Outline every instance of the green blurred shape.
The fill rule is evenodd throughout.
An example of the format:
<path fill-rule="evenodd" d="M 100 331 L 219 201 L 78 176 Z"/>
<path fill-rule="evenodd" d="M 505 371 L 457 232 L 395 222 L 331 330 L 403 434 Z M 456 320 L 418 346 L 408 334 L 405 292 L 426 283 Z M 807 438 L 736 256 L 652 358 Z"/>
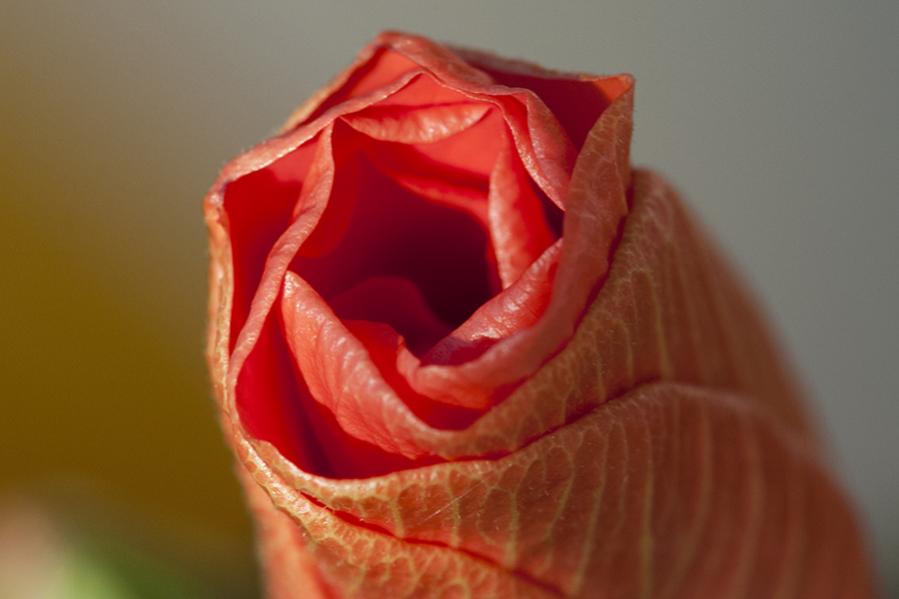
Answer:
<path fill-rule="evenodd" d="M 148 555 L 143 555 L 128 547 L 90 543 L 74 547 L 65 561 L 60 579 L 60 599 L 200 599 L 221 596 L 196 578 Z"/>

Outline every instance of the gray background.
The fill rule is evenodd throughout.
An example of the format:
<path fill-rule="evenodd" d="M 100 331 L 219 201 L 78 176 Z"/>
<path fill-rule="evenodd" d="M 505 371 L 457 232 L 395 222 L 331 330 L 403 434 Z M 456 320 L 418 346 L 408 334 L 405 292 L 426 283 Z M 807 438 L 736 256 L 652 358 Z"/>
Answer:
<path fill-rule="evenodd" d="M 857 2 L 636 2 L 629 0 L 586 2 L 331 2 L 24 2 L 1 9 L 2 86 L 19 90 L 3 99 L 4 128 L 18 122 L 12 145 L 31 157 L 1 168 L 34 168 L 72 192 L 47 197 L 36 193 L 23 208 L 7 188 L 2 206 L 80 228 L 69 249 L 114 277 L 130 309 L 142 312 L 188 368 L 180 376 L 202 378 L 201 351 L 205 280 L 205 236 L 198 204 L 224 160 L 270 133 L 294 106 L 351 60 L 357 50 L 380 29 L 398 28 L 571 70 L 633 73 L 637 80 L 634 161 L 664 172 L 681 190 L 740 267 L 764 301 L 812 396 L 843 476 L 856 497 L 890 588 L 899 593 L 899 486 L 897 430 L 899 423 L 899 202 L 899 148 L 898 3 L 890 0 Z M 84 322 L 74 333 L 90 336 L 91 325 Z M 80 158 L 77 169 L 65 167 L 72 154 Z M 21 322 L 10 334 L 20 336 L 29 323 Z M 205 396 L 177 401 L 207 401 Z"/>

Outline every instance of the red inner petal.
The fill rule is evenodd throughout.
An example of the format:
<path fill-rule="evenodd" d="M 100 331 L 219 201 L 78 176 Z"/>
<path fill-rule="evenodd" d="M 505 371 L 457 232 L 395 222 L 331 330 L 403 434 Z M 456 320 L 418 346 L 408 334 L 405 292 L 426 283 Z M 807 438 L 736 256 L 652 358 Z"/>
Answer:
<path fill-rule="evenodd" d="M 339 476 L 365 475 L 426 463 L 398 456 L 424 456 L 412 433 L 393 437 L 394 424 L 412 414 L 431 426 L 447 429 L 464 427 L 491 405 L 495 379 L 487 362 L 456 376 L 488 348 L 535 325 L 548 310 L 561 254 L 560 230 L 575 148 L 582 145 L 591 127 L 619 92 L 617 80 L 564 78 L 490 64 L 476 64 L 502 85 L 492 86 L 484 74 L 436 55 L 434 47 L 373 50 L 310 116 L 307 123 L 349 98 L 367 97 L 321 121 L 334 131 L 334 147 L 316 157 L 315 142 L 308 142 L 263 169 L 229 184 L 223 201 L 233 244 L 235 285 L 231 340 L 246 323 L 246 361 L 237 361 L 236 401 L 243 421 L 253 436 L 269 441 L 304 469 Z M 271 312 L 272 285 L 254 298 L 269 252 L 291 222 L 305 215 L 313 232 L 294 235 L 265 279 L 271 283 L 286 275 L 302 282 L 303 294 L 278 297 Z M 313 160 L 323 173 L 337 173 L 332 185 L 308 184 L 320 192 L 299 196 Z M 556 341 L 515 352 L 515 365 L 524 350 L 531 362 L 545 357 Z M 352 342 L 351 356 L 322 349 Z M 396 82 L 387 98 L 369 92 Z M 255 302 L 250 323 L 246 321 L 251 300 Z M 296 339 L 304 331 L 315 341 Z"/>
<path fill-rule="evenodd" d="M 312 142 L 304 145 L 263 169 L 251 173 L 228 184 L 223 193 L 223 202 L 231 238 L 234 284 L 229 349 L 233 349 L 239 332 L 244 324 L 250 309 L 250 305 L 262 276 L 266 258 L 277 240 L 288 226 L 305 177 L 315 152 L 316 144 Z"/>
<path fill-rule="evenodd" d="M 442 339 L 449 362 L 495 342 L 495 337 L 520 320 L 531 322 L 545 306 L 551 281 L 542 274 L 533 280 L 543 283 L 536 293 L 525 284 L 526 299 L 515 289 L 503 305 L 515 309 L 511 315 L 494 308 L 481 320 L 489 330 L 470 325 L 459 330 L 463 338 L 447 337 L 511 281 L 507 271 L 501 284 L 497 255 L 520 271 L 558 237 L 543 217 L 547 205 L 557 210 L 533 185 L 513 151 L 506 124 L 492 107 L 485 117 L 446 137 L 430 143 L 402 144 L 372 138 L 339 121 L 334 128 L 334 160 L 338 173 L 317 226 L 303 242 L 289 267 L 328 305 L 330 312 L 320 312 L 316 318 L 337 319 L 364 348 L 365 357 L 406 407 L 421 420 L 447 430 L 466 427 L 481 413 L 477 410 L 425 397 L 410 387 L 403 366 L 414 360 L 407 349 L 422 357 Z M 333 393 L 344 393 L 329 382 L 334 373 L 346 372 L 345 355 L 325 355 L 308 334 L 296 329 L 296 314 L 303 314 L 300 324 L 312 318 L 310 303 L 292 314 L 290 326 L 271 314 L 265 319 L 259 340 L 244 364 L 236 385 L 238 408 L 251 435 L 269 441 L 302 468 L 333 475 L 352 476 L 409 467 L 425 462 L 398 457 L 397 450 L 379 446 L 382 434 L 364 424 L 366 408 L 377 409 L 375 402 L 350 409 Z M 236 217 L 259 201 L 256 194 L 265 193 L 279 210 L 264 210 L 257 216 L 271 228 L 271 235 L 254 238 L 256 253 L 243 254 L 235 268 L 243 285 L 258 282 L 265 246 L 270 248 L 289 207 L 295 218 L 309 208 L 299 196 L 300 182 L 287 180 L 269 167 L 229 188 L 228 203 Z M 309 171 L 313 144 L 278 161 Z M 239 243 L 250 247 L 249 230 L 237 228 Z M 265 185 L 284 183 L 273 196 Z M 510 209 L 517 214 L 513 222 L 501 215 Z M 462 103 L 459 108 L 471 112 L 471 103 Z M 363 385 L 352 394 L 367 393 Z M 244 265 L 254 260 L 255 271 Z"/>
<path fill-rule="evenodd" d="M 426 351 L 434 339 L 439 339 L 450 333 L 451 329 L 446 323 L 437 318 L 426 302 L 419 287 L 409 279 L 397 276 L 374 276 L 365 279 L 343 292 L 334 296 L 328 303 L 336 315 L 350 326 L 350 321 L 364 321 L 388 324 L 405 339 L 406 344 L 416 353 Z"/>
<path fill-rule="evenodd" d="M 235 389 L 237 405 L 244 426 L 253 437 L 272 443 L 282 455 L 304 470 L 334 477 L 354 477 L 371 476 L 433 463 L 438 460 L 431 458 L 412 460 L 359 439 L 348 433 L 337 421 L 335 414 L 327 407 L 314 399 L 292 357 L 279 316 L 273 313 L 266 319 L 257 342 L 241 370 Z"/>
<path fill-rule="evenodd" d="M 391 144 L 374 141 L 346 130 L 342 138 L 352 137 L 347 154 L 340 162 L 340 175 L 336 179 L 328 205 L 316 229 L 303 245 L 291 265 L 291 270 L 301 276 L 329 303 L 361 282 L 374 278 L 389 277 L 403 279 L 418 290 L 435 318 L 446 326 L 410 332 L 410 346 L 425 349 L 441 338 L 447 329 L 455 328 L 498 291 L 498 276 L 488 235 L 484 225 L 470 213 L 453 206 L 424 199 L 400 185 L 374 167 L 371 155 L 391 151 Z M 395 305 L 390 311 L 375 303 L 365 309 L 363 302 L 355 302 L 354 318 L 384 322 L 399 330 L 409 330 L 398 316 L 421 308 L 409 305 L 409 294 L 394 298 Z"/>
<path fill-rule="evenodd" d="M 583 78 L 542 76 L 525 72 L 498 68 L 498 65 L 484 62 L 472 61 L 472 65 L 489 74 L 496 83 L 511 87 L 518 87 L 530 90 L 536 94 L 557 118 L 577 149 L 581 148 L 587 135 L 600 116 L 626 88 L 628 84 L 624 79 L 617 77 L 607 77 Z"/>
<path fill-rule="evenodd" d="M 376 90 L 397 80 L 404 74 L 419 69 L 419 65 L 403 55 L 388 48 L 378 48 L 370 59 L 362 65 L 326 100 L 304 121 L 309 122 L 323 114 L 330 108 L 348 99 L 361 96 Z"/>
<path fill-rule="evenodd" d="M 413 413 L 425 422 L 432 423 L 446 429 L 460 429 L 471 424 L 480 414 L 478 411 L 442 403 L 419 394 L 412 388 L 397 367 L 405 344 L 403 340 L 392 327 L 369 321 L 344 321 L 352 334 L 364 344 L 375 365 L 379 370 L 385 381 L 403 400 Z"/>

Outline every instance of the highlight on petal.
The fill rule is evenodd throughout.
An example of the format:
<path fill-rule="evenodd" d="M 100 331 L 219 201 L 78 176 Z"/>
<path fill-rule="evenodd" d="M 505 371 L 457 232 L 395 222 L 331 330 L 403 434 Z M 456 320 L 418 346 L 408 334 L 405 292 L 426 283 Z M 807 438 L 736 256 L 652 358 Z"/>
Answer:
<path fill-rule="evenodd" d="M 358 131 L 374 139 L 399 143 L 431 143 L 448 138 L 472 126 L 485 116 L 491 107 L 480 104 L 468 104 L 457 103 L 411 108 L 396 106 L 373 107 L 351 116 L 345 116 L 342 120 Z"/>

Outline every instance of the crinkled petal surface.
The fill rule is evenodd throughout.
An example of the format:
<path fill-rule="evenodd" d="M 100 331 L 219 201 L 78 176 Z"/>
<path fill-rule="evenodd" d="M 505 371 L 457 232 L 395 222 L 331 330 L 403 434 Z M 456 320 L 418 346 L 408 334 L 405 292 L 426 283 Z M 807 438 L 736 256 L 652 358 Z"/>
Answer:
<path fill-rule="evenodd" d="M 227 438 L 238 456 L 249 503 L 256 519 L 268 593 L 273 597 L 870 597 L 871 576 L 853 511 L 833 477 L 795 386 L 752 301 L 672 190 L 658 176 L 630 168 L 633 79 L 561 73 L 471 50 L 447 48 L 419 37 L 388 32 L 375 40 L 346 71 L 295 112 L 279 134 L 229 163 L 204 203 L 211 242 L 209 364 Z"/>

